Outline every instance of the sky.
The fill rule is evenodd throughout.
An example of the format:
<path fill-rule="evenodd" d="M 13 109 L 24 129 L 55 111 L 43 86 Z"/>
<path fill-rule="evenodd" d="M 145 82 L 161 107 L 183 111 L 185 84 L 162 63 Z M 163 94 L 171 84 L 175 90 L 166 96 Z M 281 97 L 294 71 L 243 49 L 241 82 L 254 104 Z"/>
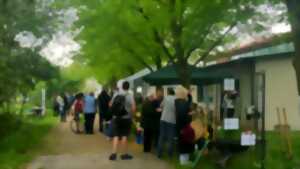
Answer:
<path fill-rule="evenodd" d="M 70 7 L 70 8 L 58 11 L 57 12 L 58 16 L 59 24 L 54 32 L 54 33 L 48 42 L 45 37 L 36 37 L 32 32 L 26 31 L 21 32 L 15 36 L 15 40 L 19 43 L 21 47 L 26 48 L 30 48 L 34 49 L 38 47 L 41 47 L 39 54 L 43 57 L 49 60 L 52 64 L 64 67 L 73 64 L 73 57 L 80 52 L 81 47 L 79 43 L 73 39 L 81 32 L 81 28 L 75 29 L 74 31 L 73 25 L 79 18 L 77 14 L 77 9 Z M 41 1 L 47 2 L 47 0 L 41 0 Z M 49 6 L 49 3 L 45 4 Z M 43 42 L 47 41 L 46 44 Z"/>
<path fill-rule="evenodd" d="M 84 28 L 79 28 L 74 30 L 73 25 L 79 18 L 77 9 L 70 7 L 70 8 L 58 11 L 60 24 L 55 32 L 52 36 L 51 40 L 44 45 L 39 52 L 41 56 L 46 58 L 52 63 L 56 65 L 64 67 L 73 64 L 73 57 L 80 53 L 81 46 L 75 39 L 80 32 Z M 237 35 L 239 38 L 236 42 L 223 47 L 219 47 L 218 50 L 220 51 L 238 46 L 242 46 L 255 40 L 259 37 L 266 37 L 274 35 L 291 31 L 291 27 L 286 20 L 281 18 L 282 14 L 286 11 L 286 7 L 283 5 L 276 6 L 276 7 L 268 5 L 263 5 L 256 9 L 265 16 L 264 22 L 259 21 L 254 18 L 250 20 L 248 25 L 237 25 L 237 27 L 232 30 L 232 33 Z M 45 40 L 45 37 L 37 37 L 32 33 L 27 31 L 23 31 L 16 35 L 15 40 L 19 42 L 21 47 L 28 48 L 36 48 L 42 45 Z M 251 27 L 252 23 L 259 23 L 265 27 L 265 31 L 258 33 L 251 33 Z M 45 2 L 42 7 L 45 8 L 54 0 L 49 1 L 45 0 L 40 0 L 41 2 Z"/>
<path fill-rule="evenodd" d="M 81 29 L 79 29 L 73 30 L 73 25 L 79 18 L 77 14 L 77 10 L 76 9 L 71 7 L 71 8 L 64 10 L 59 11 L 60 16 L 59 19 L 62 23 L 59 27 L 56 33 L 52 36 L 52 40 L 46 44 L 46 45 L 40 52 L 41 55 L 49 60 L 50 62 L 60 66 L 67 66 L 72 64 L 73 62 L 73 56 L 80 52 L 81 47 L 79 43 L 73 39 L 80 33 Z"/>

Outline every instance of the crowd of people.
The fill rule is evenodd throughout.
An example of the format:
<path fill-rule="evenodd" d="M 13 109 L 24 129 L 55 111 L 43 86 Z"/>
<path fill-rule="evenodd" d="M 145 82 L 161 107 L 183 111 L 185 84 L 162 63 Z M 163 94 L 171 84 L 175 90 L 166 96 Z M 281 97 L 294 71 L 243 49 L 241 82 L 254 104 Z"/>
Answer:
<path fill-rule="evenodd" d="M 188 90 L 181 86 L 174 88 L 167 88 L 167 96 L 163 96 L 160 89 L 148 91 L 147 96 L 142 106 L 142 126 L 144 130 L 144 153 L 152 152 L 152 148 L 153 146 L 158 158 L 162 158 L 166 147 L 166 152 L 169 158 L 173 157 L 175 150 L 179 153 L 179 159 L 181 164 L 185 164 L 189 162 L 190 156 L 195 150 L 195 145 L 204 139 L 204 140 L 208 139 L 208 132 L 206 124 L 202 120 L 196 128 L 193 121 L 193 116 L 202 111 L 197 111 L 197 107 L 193 104 L 191 95 Z M 195 128 L 199 129 L 199 127 L 202 129 L 195 131 Z M 204 145 L 201 143 L 200 148 Z"/>
<path fill-rule="evenodd" d="M 194 129 L 192 117 L 197 108 L 193 108 L 193 104 L 191 95 L 188 90 L 181 86 L 174 88 L 168 88 L 166 97 L 161 89 L 151 89 L 147 92 L 147 96 L 142 101 L 141 109 L 137 110 L 137 106 L 133 94 L 129 91 L 130 87 L 128 82 L 124 82 L 120 90 L 114 92 L 111 96 L 105 88 L 96 98 L 94 93 L 85 94 L 79 93 L 73 97 L 65 95 L 56 97 L 55 108 L 60 115 L 62 123 L 66 121 L 66 116 L 69 109 L 73 110 L 74 119 L 79 125 L 80 121 L 80 114 L 84 114 L 84 132 L 87 134 L 94 134 L 95 115 L 99 111 L 99 131 L 105 134 L 112 142 L 112 153 L 108 159 L 113 161 L 118 159 L 118 152 L 122 152 L 120 156 L 121 160 L 129 160 L 134 157 L 128 153 L 128 138 L 131 133 L 135 114 L 139 111 L 141 114 L 140 122 L 143 135 L 143 151 L 146 153 L 155 153 L 158 158 L 162 158 L 166 152 L 169 158 L 173 158 L 175 152 L 179 154 L 179 159 L 182 165 L 188 162 L 190 154 L 194 152 L 196 144 L 208 138 L 207 128 L 203 122 L 203 130 L 199 132 Z M 77 127 L 78 133 L 80 133 L 79 127 Z"/>

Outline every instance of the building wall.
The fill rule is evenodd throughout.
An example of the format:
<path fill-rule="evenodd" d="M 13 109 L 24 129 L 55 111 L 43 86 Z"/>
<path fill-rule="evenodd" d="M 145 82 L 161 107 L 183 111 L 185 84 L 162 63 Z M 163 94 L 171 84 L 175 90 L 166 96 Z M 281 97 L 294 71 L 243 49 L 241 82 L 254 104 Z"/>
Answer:
<path fill-rule="evenodd" d="M 242 63 L 237 63 L 230 65 L 223 66 L 215 69 L 217 69 L 224 70 L 232 72 L 231 74 L 235 77 L 234 78 L 239 80 L 239 96 L 236 100 L 235 104 L 236 112 L 235 116 L 241 118 L 242 122 L 246 120 L 246 109 L 250 106 L 252 105 L 252 77 L 254 70 L 253 62 L 240 62 Z M 221 95 L 221 90 L 217 90 L 217 89 L 215 85 L 209 85 L 204 87 L 204 102 L 209 105 L 210 108 L 214 110 L 218 110 L 221 106 L 221 100 L 217 101 L 219 100 L 215 97 L 221 97 L 218 99 L 221 99 L 222 93 Z M 218 93 L 216 95 L 216 89 Z M 218 85 L 220 87 L 221 87 L 219 83 Z"/>
<path fill-rule="evenodd" d="M 240 87 L 239 91 L 240 97 L 237 99 L 236 104 L 237 105 L 236 108 L 237 116 L 240 117 L 241 120 L 244 121 L 246 120 L 246 109 L 253 104 L 252 101 L 252 88 L 253 84 L 252 77 L 254 69 L 253 66 L 252 62 L 246 62 L 248 63 L 236 64 L 233 68 L 235 77 L 238 79 L 239 79 L 239 85 Z"/>
<path fill-rule="evenodd" d="M 298 99 L 296 81 L 296 76 L 292 64 L 292 58 L 278 58 L 274 59 L 262 60 L 256 62 L 256 72 L 265 72 L 266 78 L 265 94 L 266 96 L 265 104 L 266 114 L 266 130 L 273 130 L 274 126 L 278 124 L 276 109 L 278 107 L 281 109 L 286 108 L 288 119 L 290 125 L 292 130 L 300 130 L 300 119 Z"/>

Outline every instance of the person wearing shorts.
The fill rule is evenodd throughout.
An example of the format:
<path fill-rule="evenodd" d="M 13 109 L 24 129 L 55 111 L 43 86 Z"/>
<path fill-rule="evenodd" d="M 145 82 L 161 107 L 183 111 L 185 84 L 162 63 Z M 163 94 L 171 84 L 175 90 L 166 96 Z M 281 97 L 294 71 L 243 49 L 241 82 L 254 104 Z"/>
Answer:
<path fill-rule="evenodd" d="M 131 119 L 115 119 L 117 118 L 113 119 L 112 124 L 112 129 L 113 127 L 112 133 L 113 137 L 128 137 L 130 135 L 131 127 L 132 122 Z"/>
<path fill-rule="evenodd" d="M 125 96 L 125 105 L 126 115 L 119 117 L 114 116 L 112 120 L 112 125 L 113 133 L 112 131 L 113 138 L 112 153 L 109 158 L 109 160 L 114 161 L 117 159 L 117 154 L 118 148 L 120 144 L 123 145 L 123 154 L 121 155 L 121 159 L 124 160 L 130 160 L 134 157 L 132 155 L 128 154 L 128 137 L 130 134 L 131 127 L 132 123 L 132 115 L 136 110 L 136 105 L 133 96 L 129 91 L 129 86 L 130 88 L 129 82 L 125 81 L 122 86 L 123 90 L 116 94 L 113 98 L 110 104 L 111 107 L 112 103 L 113 105 L 114 99 L 117 95 L 121 95 Z"/>

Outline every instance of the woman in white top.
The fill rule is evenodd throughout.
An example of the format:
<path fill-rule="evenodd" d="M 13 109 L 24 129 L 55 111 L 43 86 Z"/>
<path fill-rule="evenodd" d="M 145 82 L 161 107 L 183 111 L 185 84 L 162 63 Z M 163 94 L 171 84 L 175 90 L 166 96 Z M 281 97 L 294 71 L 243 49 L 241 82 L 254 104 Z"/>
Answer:
<path fill-rule="evenodd" d="M 160 132 L 158 146 L 158 158 L 161 158 L 163 153 L 163 148 L 164 144 L 167 144 L 168 149 L 168 153 L 169 157 L 172 157 L 173 154 L 174 140 L 176 132 L 176 124 L 175 105 L 175 99 L 176 99 L 174 90 L 171 88 L 169 88 L 168 91 L 168 96 L 165 97 L 163 101 L 161 106 L 163 111 L 162 112 L 160 126 Z"/>

